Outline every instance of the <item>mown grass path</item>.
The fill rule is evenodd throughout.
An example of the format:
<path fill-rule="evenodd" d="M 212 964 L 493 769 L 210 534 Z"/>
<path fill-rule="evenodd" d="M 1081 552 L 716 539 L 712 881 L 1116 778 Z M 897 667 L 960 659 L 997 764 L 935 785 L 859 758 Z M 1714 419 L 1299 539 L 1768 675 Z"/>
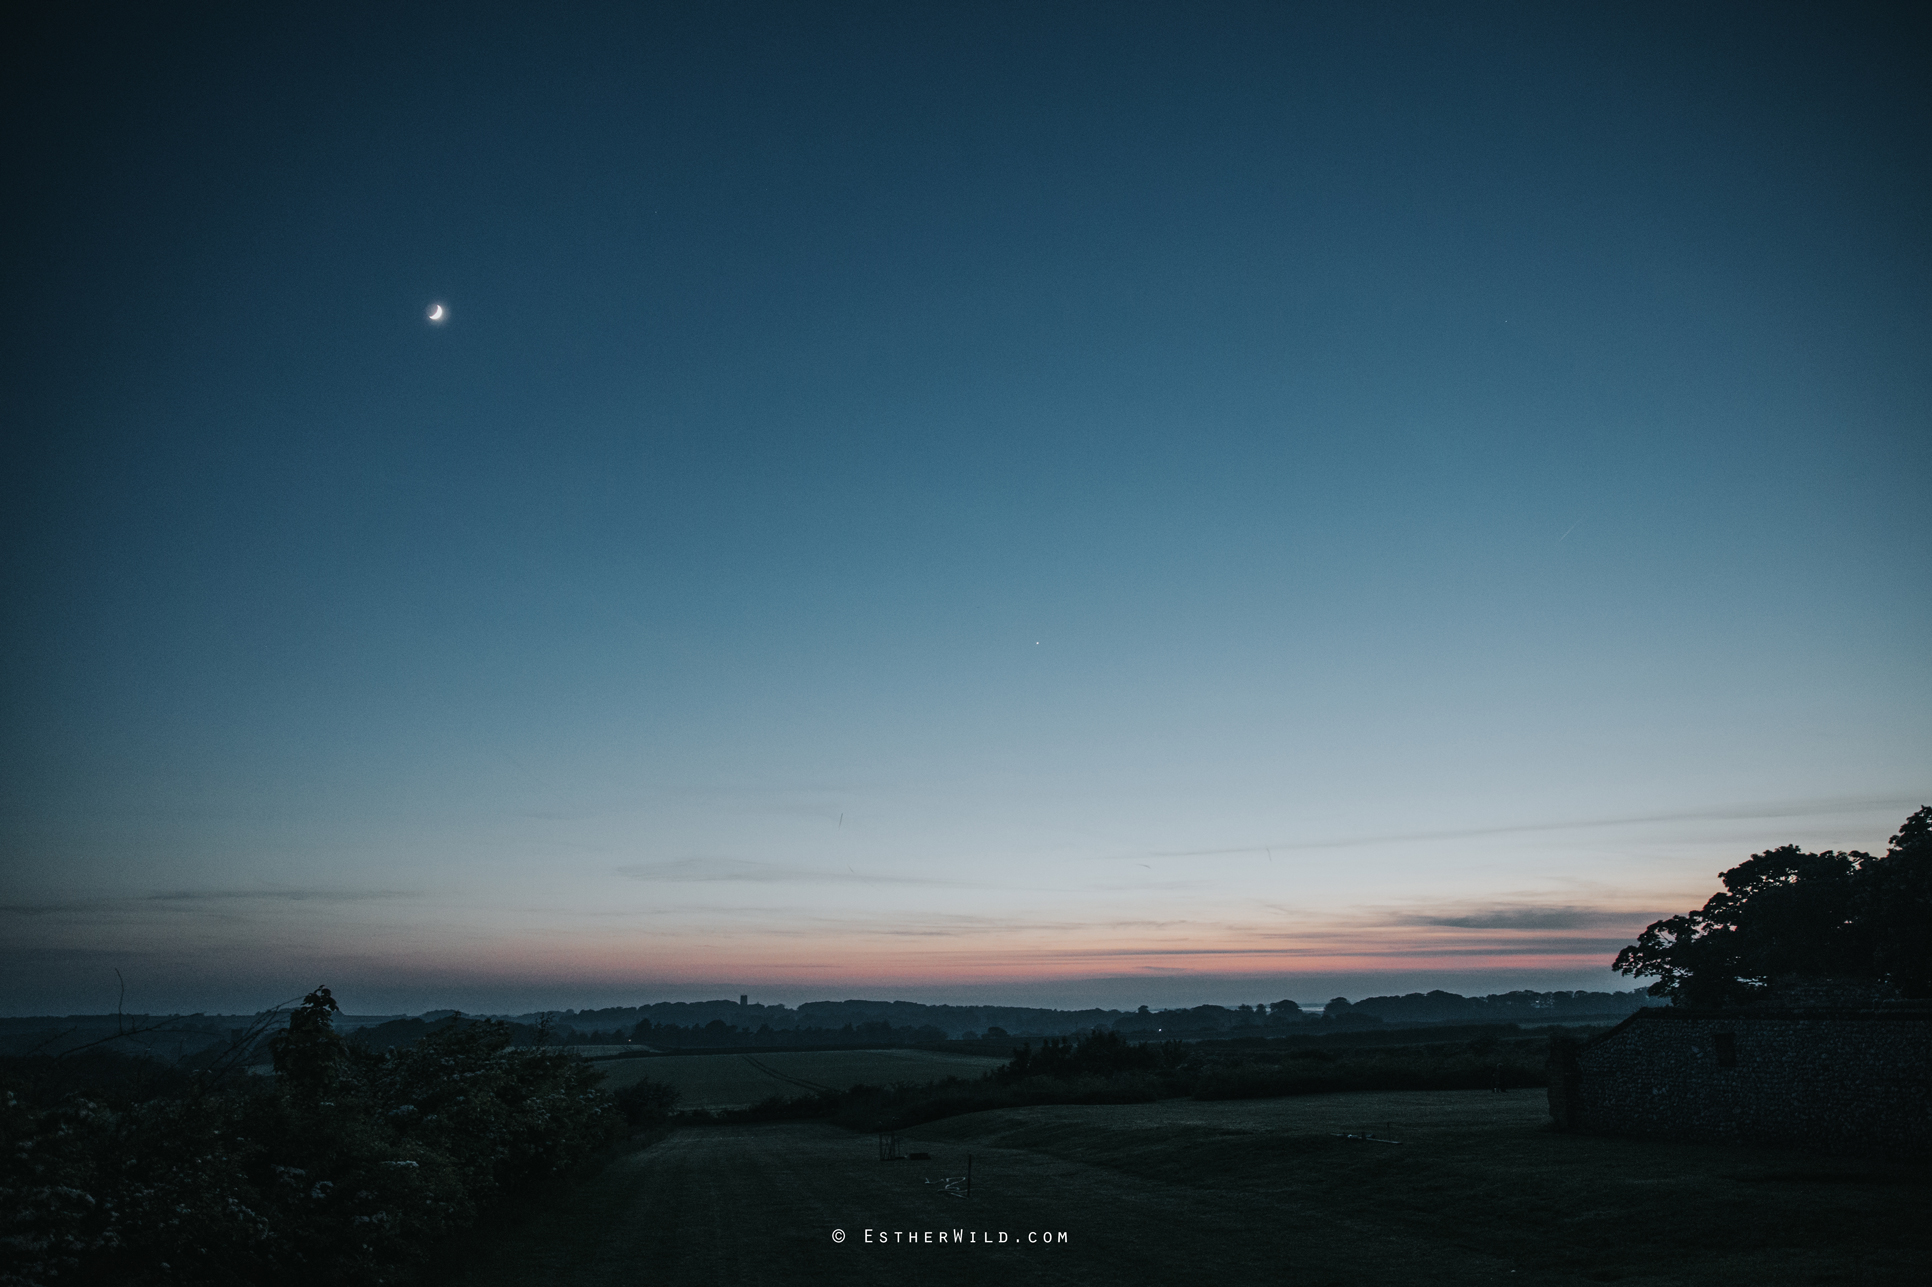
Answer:
<path fill-rule="evenodd" d="M 1560 1136 L 1548 1131 L 1540 1094 L 1348 1094 L 1238 1103 L 1039 1108 L 968 1115 L 900 1134 L 901 1151 L 931 1151 L 933 1160 L 879 1163 L 873 1138 L 813 1124 L 683 1129 L 619 1162 L 564 1201 L 494 1238 L 460 1281 L 469 1287 L 833 1283 L 1117 1283 L 1125 1279 L 1307 1284 L 1532 1283 L 1722 1284 L 1917 1283 L 1931 1261 L 1925 1168 L 1802 1157 L 1786 1153 Z M 962 1171 L 969 1150 L 975 1159 L 972 1200 L 948 1198 L 937 1181 Z M 1400 1146 L 1337 1139 L 1336 1132 L 1395 1134 Z M 1068 1234 L 1067 1243 L 1028 1243 L 1039 1232 Z M 954 1230 L 994 1241 L 952 1244 Z"/>

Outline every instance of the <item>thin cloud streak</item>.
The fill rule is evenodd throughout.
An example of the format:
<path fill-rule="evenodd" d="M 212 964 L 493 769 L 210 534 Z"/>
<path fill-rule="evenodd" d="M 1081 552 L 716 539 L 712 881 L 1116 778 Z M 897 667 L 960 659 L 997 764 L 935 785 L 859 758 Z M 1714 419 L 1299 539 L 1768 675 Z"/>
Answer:
<path fill-rule="evenodd" d="M 1575 940 L 1561 939 L 1469 944 L 1443 943 L 1393 945 L 1383 943 L 1346 946 L 1329 943 L 1302 945 L 1270 945 L 1246 947 L 1206 947 L 1202 946 L 1044 949 L 1027 955 L 1035 959 L 1226 957 L 1422 957 L 1460 955 L 1602 955 L 1605 964 L 1623 940 Z"/>
<path fill-rule="evenodd" d="M 788 864 L 724 858 L 691 858 L 662 863 L 630 864 L 618 867 L 615 871 L 628 879 L 650 882 L 673 883 L 837 884 L 934 886 L 966 888 L 975 886 L 970 882 L 924 877 L 864 874 L 850 868 L 844 871 L 799 866 Z"/>
<path fill-rule="evenodd" d="M 1140 854 L 1114 856 L 1114 860 L 1131 860 L 1146 856 L 1166 858 L 1207 857 L 1265 853 L 1276 850 L 1301 851 L 1363 847 L 1373 845 L 1627 827 L 1647 824 L 1698 821 L 1732 821 L 1833 815 L 1884 810 L 1909 810 L 1918 801 L 1916 797 L 1844 798 L 1798 806 L 1745 806 L 1632 816 L 1404 833 L 1391 833 L 1310 841 L 1278 841 L 1274 843 L 1203 849 L 1146 851 Z"/>
<path fill-rule="evenodd" d="M 1640 919 L 1646 924 L 1668 914 L 1650 911 L 1640 912 L 1570 906 L 1540 907 L 1511 907 L 1505 906 L 1447 915 L 1399 914 L 1389 922 L 1394 925 L 1482 930 L 1550 930 L 1600 928 L 1625 925 Z"/>
<path fill-rule="evenodd" d="M 68 914 L 93 914 L 110 910 L 131 910 L 150 905 L 224 905 L 253 902 L 314 902 L 333 905 L 416 899 L 425 896 L 419 891 L 394 890 L 341 891 L 296 890 L 179 890 L 132 896 L 44 902 L 0 904 L 0 915 L 33 916 Z"/>
<path fill-rule="evenodd" d="M 235 890 L 231 891 L 171 891 L 148 895 L 141 901 L 170 903 L 178 902 L 293 901 L 314 901 L 328 903 L 348 903 L 386 901 L 424 897 L 420 891 L 388 890 L 353 891 L 271 890 L 253 891 Z"/>

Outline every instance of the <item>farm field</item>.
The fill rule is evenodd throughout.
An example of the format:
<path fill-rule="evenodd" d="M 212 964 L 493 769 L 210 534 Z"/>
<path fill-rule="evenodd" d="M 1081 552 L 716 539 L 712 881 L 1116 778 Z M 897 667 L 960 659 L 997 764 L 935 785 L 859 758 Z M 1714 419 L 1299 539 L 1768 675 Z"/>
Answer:
<path fill-rule="evenodd" d="M 844 1090 L 856 1084 L 885 1085 L 903 1081 L 922 1083 L 947 1077 L 975 1078 L 1006 1061 L 997 1058 L 907 1049 L 885 1049 L 868 1051 L 804 1051 L 748 1055 L 728 1053 L 607 1061 L 596 1066 L 606 1073 L 605 1088 L 615 1090 L 645 1078 L 673 1085 L 681 1092 L 679 1109 L 723 1109 L 747 1106 L 775 1095 L 796 1096 L 822 1089 Z"/>
<path fill-rule="evenodd" d="M 738 1283 L 1112 1283 L 1127 1277 L 1192 1282 L 1211 1264 L 1216 1281 L 1321 1285 L 1476 1283 L 1683 1285 L 1917 1284 L 1932 1261 L 1932 1234 L 1922 1217 L 1932 1190 L 1926 1167 L 1781 1152 L 1561 1135 L 1548 1130 L 1543 1095 L 1453 1091 L 1324 1095 L 1265 1101 L 1038 1107 L 949 1118 L 899 1135 L 899 1151 L 929 1151 L 931 1161 L 878 1162 L 875 1138 L 819 1124 L 685 1127 L 614 1163 L 593 1181 L 481 1244 L 452 1280 L 470 1287 Z M 940 1181 L 961 1174 L 973 1155 L 972 1198 L 949 1197 Z M 1337 1138 L 1337 1133 L 1393 1136 L 1399 1144 Z"/>

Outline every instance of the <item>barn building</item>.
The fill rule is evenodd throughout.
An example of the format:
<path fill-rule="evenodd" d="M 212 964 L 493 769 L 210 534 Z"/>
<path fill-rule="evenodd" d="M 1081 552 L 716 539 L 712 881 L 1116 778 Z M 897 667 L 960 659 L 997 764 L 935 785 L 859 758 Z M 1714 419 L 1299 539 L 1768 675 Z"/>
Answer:
<path fill-rule="evenodd" d="M 1922 1156 L 1932 1150 L 1932 1003 L 1861 998 L 1819 989 L 1785 988 L 1760 1005 L 1717 1009 L 1658 1007 L 1641 1009 L 1613 1028 L 1582 1043 L 1553 1039 L 1549 1066 L 1549 1109 L 1559 1129 L 1596 1133 L 1795 1146 L 1831 1152 L 1871 1152 Z"/>

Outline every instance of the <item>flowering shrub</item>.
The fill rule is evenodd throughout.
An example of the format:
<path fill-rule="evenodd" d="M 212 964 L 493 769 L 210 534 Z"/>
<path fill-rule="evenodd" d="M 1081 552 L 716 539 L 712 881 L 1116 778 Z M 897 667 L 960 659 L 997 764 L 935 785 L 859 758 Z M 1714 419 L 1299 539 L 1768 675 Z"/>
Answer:
<path fill-rule="evenodd" d="M 489 1211 L 558 1181 L 624 1131 L 624 1116 L 597 1085 L 602 1075 L 563 1053 L 512 1050 L 506 1024 L 470 1021 L 439 1030 L 415 1046 L 374 1055 L 340 1040 L 329 1024 L 336 1003 L 319 988 L 272 1043 L 277 1075 L 112 1107 L 78 1094 L 38 1106 L 11 1088 L 0 1095 L 0 1287 L 170 1283 L 376 1284 L 406 1282 L 439 1240 L 470 1226 Z"/>

